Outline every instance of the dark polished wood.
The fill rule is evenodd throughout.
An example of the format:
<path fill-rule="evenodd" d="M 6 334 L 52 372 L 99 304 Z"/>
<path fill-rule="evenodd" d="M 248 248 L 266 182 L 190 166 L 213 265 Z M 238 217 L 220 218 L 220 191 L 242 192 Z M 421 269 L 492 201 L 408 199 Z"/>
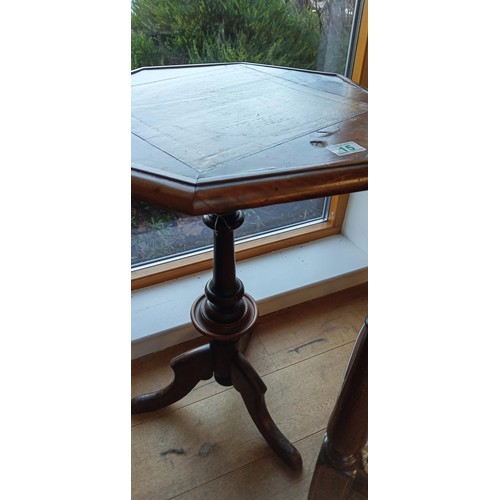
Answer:
<path fill-rule="evenodd" d="M 218 383 L 224 386 L 233 386 L 241 395 L 251 417 L 264 438 L 280 458 L 293 469 L 297 470 L 302 467 L 302 458 L 297 450 L 276 426 L 266 407 L 264 395 L 267 389 L 263 381 L 238 349 L 240 339 L 251 332 L 258 316 L 257 307 L 254 300 L 245 292 L 243 284 L 236 276 L 234 254 L 234 230 L 242 224 L 244 217 L 241 211 L 227 214 L 206 216 L 202 219 L 214 232 L 214 258 L 213 277 L 206 285 L 204 295 L 193 304 L 191 315 L 194 326 L 204 335 L 210 338 L 210 343 L 176 357 L 170 362 L 175 375 L 171 384 L 158 391 L 133 398 L 131 404 L 132 414 L 156 411 L 177 401 L 189 393 L 199 381 L 209 379 L 213 376 Z"/>
<path fill-rule="evenodd" d="M 332 74 L 244 63 L 143 68 L 132 72 L 132 192 L 134 197 L 188 214 L 224 213 L 235 210 L 337 194 L 366 190 L 368 185 L 367 92 L 344 77 Z M 329 147 L 352 140 L 366 150 L 339 157 Z"/>
<path fill-rule="evenodd" d="M 333 74 L 245 63 L 199 65 L 144 68 L 132 72 L 132 195 L 135 199 L 152 203 L 187 214 L 204 215 L 203 220 L 214 232 L 214 260 L 213 277 L 206 285 L 204 294 L 192 304 L 191 319 L 198 331 L 210 339 L 209 345 L 184 354 L 173 360 L 171 365 L 175 375 L 173 382 L 164 389 L 132 398 L 132 413 L 155 411 L 182 398 L 200 381 L 213 377 L 222 385 L 233 386 L 240 394 L 256 426 L 278 456 L 294 470 L 302 466 L 300 454 L 275 425 L 265 405 L 266 386 L 239 350 L 240 341 L 247 339 L 258 317 L 257 305 L 236 276 L 233 231 L 244 222 L 241 209 L 366 190 L 368 186 L 367 91 L 343 77 Z M 357 147 L 341 155 L 338 146 L 350 142 Z"/>
<path fill-rule="evenodd" d="M 368 320 L 366 320 L 359 334 L 348 365 L 341 390 L 328 424 L 326 434 L 319 454 L 308 497 L 309 500 L 345 500 L 357 493 L 357 498 L 368 497 L 368 477 L 362 454 L 368 439 Z"/>
<path fill-rule="evenodd" d="M 205 285 L 205 293 L 194 303 L 191 313 L 191 318 L 194 325 L 202 334 L 212 339 L 226 342 L 238 340 L 244 335 L 250 332 L 254 325 L 258 315 L 257 305 L 253 299 L 244 292 L 244 285 L 236 276 L 234 249 L 234 231 L 243 223 L 244 217 L 242 210 L 222 215 L 208 215 L 203 217 L 204 223 L 214 231 L 213 278 Z"/>
<path fill-rule="evenodd" d="M 155 392 L 141 395 L 133 398 L 131 404 L 132 414 L 137 414 L 155 411 L 168 406 L 183 398 L 202 380 L 208 380 L 213 377 L 212 358 L 212 353 L 209 345 L 204 345 L 190 351 L 174 358 L 170 363 L 175 375 L 173 382 L 165 388 Z"/>

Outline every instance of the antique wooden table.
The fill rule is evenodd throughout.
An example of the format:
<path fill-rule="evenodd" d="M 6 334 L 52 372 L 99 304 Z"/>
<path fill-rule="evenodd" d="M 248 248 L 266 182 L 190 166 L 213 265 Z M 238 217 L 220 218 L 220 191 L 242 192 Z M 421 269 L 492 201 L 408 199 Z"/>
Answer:
<path fill-rule="evenodd" d="M 267 410 L 264 397 L 266 386 L 238 348 L 238 341 L 252 330 L 258 315 L 257 304 L 244 290 L 243 283 L 236 277 L 233 231 L 245 221 L 242 209 L 364 190 L 368 187 L 367 92 L 344 77 L 332 74 L 245 63 L 216 64 L 143 68 L 132 72 L 132 197 L 191 215 L 203 215 L 203 222 L 214 231 L 214 252 L 213 277 L 206 285 L 205 292 L 192 306 L 191 319 L 197 330 L 210 339 L 210 343 L 175 358 L 171 364 L 175 377 L 171 384 L 156 392 L 132 398 L 132 413 L 155 411 L 169 405 L 187 395 L 200 380 L 214 378 L 220 384 L 233 387 L 240 393 L 253 420 L 263 436 L 282 460 L 295 470 L 303 465 L 300 454 L 276 426 Z"/>

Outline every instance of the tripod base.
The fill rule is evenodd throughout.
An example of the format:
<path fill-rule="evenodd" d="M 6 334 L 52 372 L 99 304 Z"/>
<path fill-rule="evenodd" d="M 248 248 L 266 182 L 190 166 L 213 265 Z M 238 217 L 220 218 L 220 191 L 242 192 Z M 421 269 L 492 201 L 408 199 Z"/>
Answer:
<path fill-rule="evenodd" d="M 173 359 L 171 363 L 175 376 L 171 384 L 159 391 L 139 396 L 132 399 L 132 414 L 136 414 L 155 411 L 165 407 L 181 399 L 191 391 L 200 380 L 207 380 L 216 375 L 218 366 L 223 365 L 228 375 L 217 381 L 223 385 L 228 386 L 232 385 L 240 394 L 252 419 L 264 438 L 279 457 L 290 467 L 296 471 L 302 468 L 302 458 L 297 450 L 280 431 L 272 419 L 267 409 L 264 395 L 267 389 L 263 381 L 244 356 L 237 348 L 237 343 L 222 343 L 215 340 L 210 343 L 187 352 Z"/>
<path fill-rule="evenodd" d="M 163 389 L 153 393 L 142 395 L 132 399 L 132 414 L 154 411 L 172 404 L 185 396 L 202 380 L 208 380 L 213 376 L 218 383 L 224 386 L 233 386 L 241 395 L 248 411 L 257 427 L 270 446 L 284 462 L 293 469 L 301 469 L 302 461 L 300 454 L 278 429 L 267 409 L 264 397 L 267 388 L 260 377 L 238 349 L 239 340 L 248 336 L 252 330 L 258 315 L 257 303 L 246 293 L 242 282 L 236 277 L 235 268 L 234 239 L 233 231 L 243 223 L 244 215 L 240 210 L 233 213 L 205 215 L 202 221 L 214 231 L 214 261 L 213 278 L 205 285 L 205 293 L 192 305 L 191 316 L 194 327 L 203 335 L 210 339 L 210 343 L 174 358 L 171 363 L 175 376 L 173 382 Z"/>

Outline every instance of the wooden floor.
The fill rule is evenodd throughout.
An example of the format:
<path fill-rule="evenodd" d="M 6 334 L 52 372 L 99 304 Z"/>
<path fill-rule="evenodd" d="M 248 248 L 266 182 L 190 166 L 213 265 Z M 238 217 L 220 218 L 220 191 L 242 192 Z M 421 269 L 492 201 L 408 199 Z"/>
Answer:
<path fill-rule="evenodd" d="M 137 500 L 163 499 L 196 500 L 203 498 L 217 500 L 254 499 L 306 499 L 313 471 L 329 417 L 336 399 L 356 336 L 368 312 L 366 284 L 261 317 L 244 354 L 267 385 L 266 401 L 269 412 L 284 435 L 299 449 L 304 463 L 302 472 L 293 472 L 277 458 L 262 437 L 250 418 L 239 394 L 232 388 L 220 386 L 213 380 L 201 382 L 187 397 L 167 408 L 154 413 L 132 416 L 132 499 Z M 202 338 L 132 361 L 132 396 L 162 388 L 172 380 L 173 373 L 168 364 L 171 358 L 205 341 Z"/>

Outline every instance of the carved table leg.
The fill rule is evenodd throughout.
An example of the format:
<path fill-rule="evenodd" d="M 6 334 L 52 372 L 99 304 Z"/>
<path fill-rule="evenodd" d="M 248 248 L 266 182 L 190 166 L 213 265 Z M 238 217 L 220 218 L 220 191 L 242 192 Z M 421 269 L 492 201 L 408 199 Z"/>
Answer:
<path fill-rule="evenodd" d="M 267 387 L 257 373 L 240 352 L 238 352 L 233 361 L 231 374 L 233 386 L 241 395 L 249 413 L 260 432 L 271 447 L 282 460 L 294 470 L 299 470 L 302 466 L 302 459 L 298 451 L 281 432 L 276 425 L 270 415 L 267 409 L 264 395 L 267 389 Z"/>
<path fill-rule="evenodd" d="M 328 424 L 326 434 L 318 457 L 309 492 L 308 500 L 346 500 L 354 492 L 358 493 L 358 498 L 368 498 L 368 477 L 363 464 L 362 450 L 367 443 L 368 435 L 368 319 L 364 324 L 358 335 L 346 372 L 341 390 Z"/>
<path fill-rule="evenodd" d="M 170 362 L 175 375 L 174 380 L 166 387 L 158 391 L 138 396 L 132 399 L 131 405 L 133 414 L 155 411 L 165 407 L 181 399 L 189 393 L 196 385 L 200 380 L 207 380 L 211 378 L 213 373 L 212 364 L 212 356 L 209 345 L 204 345 L 176 357 Z"/>

